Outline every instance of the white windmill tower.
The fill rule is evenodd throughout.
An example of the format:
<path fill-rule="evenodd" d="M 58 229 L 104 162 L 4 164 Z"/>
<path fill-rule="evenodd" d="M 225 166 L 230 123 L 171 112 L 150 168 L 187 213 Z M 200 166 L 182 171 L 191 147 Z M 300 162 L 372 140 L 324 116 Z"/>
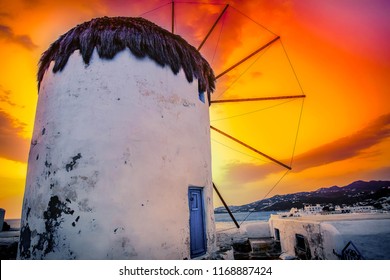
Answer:
<path fill-rule="evenodd" d="M 143 18 L 97 18 L 77 26 L 60 37 L 42 56 L 39 72 L 39 98 L 30 154 L 23 211 L 19 257 L 25 259 L 176 259 L 192 258 L 215 251 L 215 230 L 213 217 L 209 116 L 209 96 L 214 87 L 214 72 L 196 50 L 178 37 Z M 203 235 L 190 235 L 190 230 L 195 228 Z"/>
<path fill-rule="evenodd" d="M 210 94 L 214 89 L 214 82 L 277 41 L 277 36 L 215 77 L 209 65 L 199 52 L 229 7 L 225 6 L 197 50 L 186 43 L 180 36 L 174 35 L 175 17 L 175 3 L 171 1 L 172 13 L 172 28 L 171 33 L 141 18 L 100 18 L 78 25 L 59 38 L 42 56 L 39 74 L 39 99 L 29 160 L 18 257 L 24 259 L 179 259 L 209 257 L 216 251 L 212 193 L 214 188 L 223 200 L 212 180 L 211 163 L 210 129 L 289 169 L 288 165 L 284 164 L 210 124 L 209 105 L 214 103 L 260 101 L 272 97 L 211 101 Z M 301 98 L 305 95 L 275 97 L 281 99 Z"/>

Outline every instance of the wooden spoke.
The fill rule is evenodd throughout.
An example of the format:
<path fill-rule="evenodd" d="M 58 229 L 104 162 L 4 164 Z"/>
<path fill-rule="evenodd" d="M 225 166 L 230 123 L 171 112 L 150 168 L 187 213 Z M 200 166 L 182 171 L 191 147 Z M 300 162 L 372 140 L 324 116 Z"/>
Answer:
<path fill-rule="evenodd" d="M 171 4 L 172 10 L 172 34 L 174 34 L 174 24 L 175 10 L 174 2 L 173 0 Z"/>
<path fill-rule="evenodd" d="M 305 95 L 293 95 L 289 96 L 280 96 L 268 97 L 250 98 L 234 99 L 216 100 L 209 102 L 212 103 L 223 103 L 242 102 L 248 102 L 259 101 L 272 100 L 289 99 L 300 98 L 304 98 L 307 96 Z"/>
<path fill-rule="evenodd" d="M 216 186 L 213 181 L 213 187 L 223 204 L 225 208 L 228 212 L 231 218 L 235 224 L 237 228 L 241 228 L 240 227 L 238 223 L 232 213 L 230 209 L 226 203 L 218 190 Z"/>
<path fill-rule="evenodd" d="M 200 50 L 212 32 L 221 18 L 222 18 L 223 15 L 226 11 L 229 6 L 229 4 L 227 4 L 215 22 L 209 31 L 206 36 L 203 40 L 199 46 L 197 50 L 200 51 Z"/>
<path fill-rule="evenodd" d="M 217 132 L 234 141 L 238 143 L 251 150 L 260 155 L 285 168 L 291 170 L 291 167 L 277 160 L 272 157 L 261 152 L 247 144 L 228 134 L 212 126 L 210 126 L 211 129 Z"/>
<path fill-rule="evenodd" d="M 216 80 L 217 79 L 221 77 L 229 72 L 255 55 L 266 48 L 271 45 L 275 42 L 280 39 L 280 36 L 278 36 L 272 40 L 255 51 L 246 57 L 241 60 L 224 71 L 223 72 L 216 76 Z"/>

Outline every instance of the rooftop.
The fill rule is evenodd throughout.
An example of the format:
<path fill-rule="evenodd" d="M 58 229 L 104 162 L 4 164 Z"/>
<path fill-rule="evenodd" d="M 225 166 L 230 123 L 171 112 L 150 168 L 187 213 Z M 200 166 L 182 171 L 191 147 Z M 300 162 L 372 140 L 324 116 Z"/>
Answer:
<path fill-rule="evenodd" d="M 89 65 L 92 55 L 95 48 L 100 58 L 105 59 L 113 59 L 117 53 L 122 51 L 128 48 L 135 57 L 142 58 L 146 56 L 153 60 L 162 67 L 169 66 L 174 74 L 177 74 L 182 68 L 189 83 L 192 82 L 194 78 L 198 80 L 198 92 L 203 92 L 212 93 L 215 87 L 215 77 L 212 69 L 208 63 L 194 47 L 189 44 L 181 37 L 170 32 L 143 18 L 119 17 L 104 17 L 100 18 L 96 18 L 78 25 L 59 37 L 42 55 L 40 62 L 38 73 L 38 89 L 45 73 L 52 61 L 54 61 L 53 73 L 63 70 L 70 56 L 74 51 L 79 50 L 85 64 Z"/>
<path fill-rule="evenodd" d="M 304 215 L 297 217 L 289 217 L 281 215 L 271 215 L 271 219 L 278 219 L 278 218 L 287 220 L 296 221 L 306 221 L 319 222 L 340 221 L 363 220 L 375 220 L 390 219 L 390 213 L 349 213 L 345 214 L 336 214 L 322 215 L 318 214 L 314 215 Z"/>

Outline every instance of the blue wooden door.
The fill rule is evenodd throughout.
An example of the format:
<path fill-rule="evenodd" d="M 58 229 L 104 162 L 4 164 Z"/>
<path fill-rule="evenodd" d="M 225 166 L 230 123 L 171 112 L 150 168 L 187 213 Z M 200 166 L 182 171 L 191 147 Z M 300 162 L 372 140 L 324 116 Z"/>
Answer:
<path fill-rule="evenodd" d="M 191 258 L 196 257 L 202 255 L 206 253 L 206 237 L 204 217 L 203 189 L 201 188 L 191 187 L 188 194 L 189 198 L 190 222 L 190 246 Z"/>

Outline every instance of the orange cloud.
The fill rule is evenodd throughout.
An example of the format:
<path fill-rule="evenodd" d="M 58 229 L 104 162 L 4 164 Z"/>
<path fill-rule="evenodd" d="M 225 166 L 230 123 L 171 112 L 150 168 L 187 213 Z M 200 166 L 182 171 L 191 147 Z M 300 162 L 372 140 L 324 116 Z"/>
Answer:
<path fill-rule="evenodd" d="M 362 151 L 379 143 L 390 136 L 390 113 L 381 116 L 362 129 L 351 135 L 339 139 L 311 150 L 296 157 L 295 160 L 294 171 L 298 172 L 309 168 L 327 164 L 334 162 L 352 158 L 362 153 Z"/>
<path fill-rule="evenodd" d="M 364 128 L 351 135 L 341 138 L 308 151 L 295 157 L 292 172 L 300 172 L 310 168 L 316 167 L 344 160 L 351 159 L 363 153 L 363 151 L 381 142 L 390 137 L 390 113 L 383 115 L 376 119 Z M 252 163 L 232 163 L 226 165 L 224 169 L 226 173 L 226 177 L 233 182 L 242 184 L 250 182 L 254 182 L 263 179 L 270 174 L 282 171 L 280 167 L 271 163 L 260 165 Z M 377 175 L 388 174 L 389 167 L 384 167 L 375 171 Z"/>
<path fill-rule="evenodd" d="M 25 124 L 18 121 L 14 119 L 8 114 L 0 109 L 0 157 L 15 161 L 26 162 L 29 148 L 29 141 L 26 139 L 21 137 L 20 135 L 23 131 Z"/>
<path fill-rule="evenodd" d="M 29 50 L 32 50 L 38 47 L 36 46 L 28 35 L 18 35 L 14 34 L 14 32 L 10 26 L 0 24 L 0 39 L 6 40 L 7 41 L 21 46 Z"/>
<path fill-rule="evenodd" d="M 13 107 L 17 106 L 17 104 L 12 101 L 11 100 L 10 96 L 12 95 L 12 92 L 9 90 L 4 89 L 0 84 L 0 102 L 5 103 Z"/>

